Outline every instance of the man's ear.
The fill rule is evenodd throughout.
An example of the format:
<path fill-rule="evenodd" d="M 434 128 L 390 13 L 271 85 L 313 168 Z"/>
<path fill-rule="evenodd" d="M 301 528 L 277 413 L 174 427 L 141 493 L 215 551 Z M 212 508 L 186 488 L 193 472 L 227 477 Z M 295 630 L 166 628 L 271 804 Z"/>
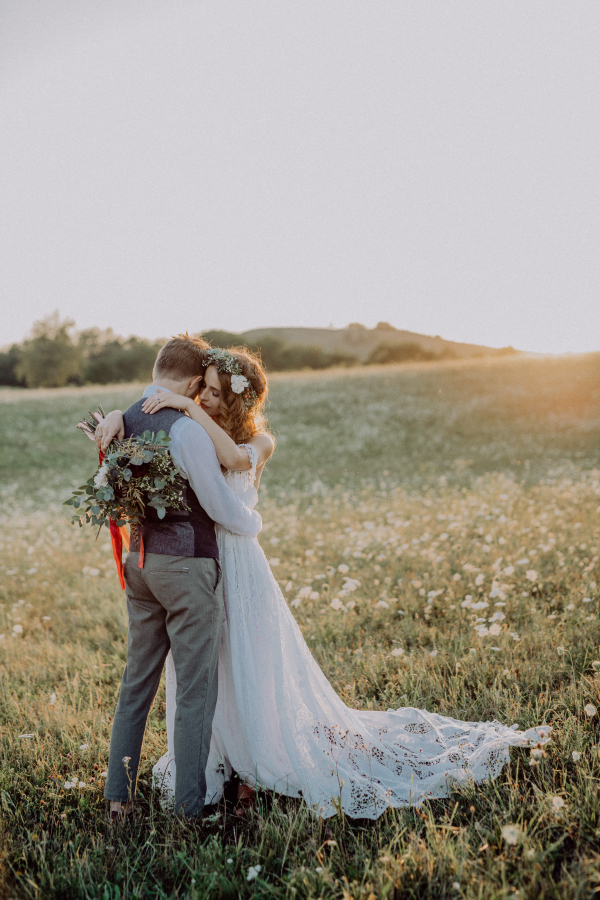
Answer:
<path fill-rule="evenodd" d="M 199 385 L 203 378 L 203 374 L 199 374 L 201 375 L 196 376 L 189 381 L 188 386 L 188 390 L 194 397 L 198 391 Z"/>

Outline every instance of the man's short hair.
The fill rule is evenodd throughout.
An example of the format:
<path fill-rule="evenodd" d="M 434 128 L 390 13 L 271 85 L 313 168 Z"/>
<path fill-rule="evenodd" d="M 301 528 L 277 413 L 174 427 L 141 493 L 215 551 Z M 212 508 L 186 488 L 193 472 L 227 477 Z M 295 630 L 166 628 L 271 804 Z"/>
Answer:
<path fill-rule="evenodd" d="M 166 377 L 176 380 L 181 380 L 194 377 L 202 373 L 205 366 L 205 351 L 209 345 L 200 338 L 190 338 L 187 333 L 182 335 L 178 335 L 167 342 L 160 350 L 156 359 L 154 369 L 155 375 Z"/>

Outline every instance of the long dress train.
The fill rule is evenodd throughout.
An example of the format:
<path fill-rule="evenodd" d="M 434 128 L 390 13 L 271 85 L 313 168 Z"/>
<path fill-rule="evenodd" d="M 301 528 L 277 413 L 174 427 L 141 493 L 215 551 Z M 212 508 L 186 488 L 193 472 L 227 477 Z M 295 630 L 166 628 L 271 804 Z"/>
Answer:
<path fill-rule="evenodd" d="M 224 585 L 226 619 L 224 623 L 218 670 L 218 697 L 207 769 L 207 804 L 217 802 L 233 768 L 246 783 L 303 799 L 319 816 L 330 817 L 341 807 L 349 817 L 377 819 L 387 807 L 418 805 L 426 799 L 447 797 L 453 786 L 495 777 L 509 759 L 509 746 L 548 740 L 548 727 L 521 732 L 497 722 L 467 722 L 409 707 L 385 712 L 360 711 L 347 707 L 336 694 L 310 652 L 280 590 L 257 539 L 238 536 L 218 526 L 217 530 Z M 153 776 L 167 800 L 174 796 L 175 760 L 172 753 L 176 687 L 174 666 L 169 653 L 166 669 L 168 751 L 153 768 Z M 253 466 L 249 472 L 227 472 L 228 485 L 252 508 L 258 500 L 255 487 L 256 451 L 246 444 Z"/>

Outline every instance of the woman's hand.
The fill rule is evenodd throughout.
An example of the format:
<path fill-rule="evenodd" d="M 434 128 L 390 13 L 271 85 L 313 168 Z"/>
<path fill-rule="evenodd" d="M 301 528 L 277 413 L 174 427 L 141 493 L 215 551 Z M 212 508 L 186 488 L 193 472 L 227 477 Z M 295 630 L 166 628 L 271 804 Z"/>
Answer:
<path fill-rule="evenodd" d="M 191 398 L 168 391 L 158 387 L 156 393 L 146 398 L 142 408 L 143 412 L 151 415 L 163 408 L 172 408 L 189 412 L 190 406 L 193 402 Z"/>
<path fill-rule="evenodd" d="M 95 431 L 95 441 L 99 450 L 105 451 L 113 439 L 123 440 L 124 434 L 124 424 L 123 415 L 120 410 L 111 411 L 104 419 L 97 415 L 98 425 Z"/>

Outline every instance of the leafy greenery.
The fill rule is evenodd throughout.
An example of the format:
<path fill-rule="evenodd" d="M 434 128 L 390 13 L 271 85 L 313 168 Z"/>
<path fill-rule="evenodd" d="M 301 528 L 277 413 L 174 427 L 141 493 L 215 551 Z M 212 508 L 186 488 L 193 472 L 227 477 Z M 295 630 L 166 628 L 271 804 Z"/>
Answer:
<path fill-rule="evenodd" d="M 147 507 L 152 508 L 160 520 L 164 518 L 168 509 L 187 509 L 183 497 L 183 481 L 169 453 L 170 438 L 163 430 L 155 434 L 145 430 L 141 435 L 119 441 L 113 440 L 102 456 L 102 460 L 95 474 L 82 486 L 76 489 L 64 504 L 77 510 L 71 521 L 81 526 L 87 523 L 95 527 L 109 526 L 112 519 L 119 528 L 125 525 L 135 526 L 143 523 L 147 516 Z M 100 405 L 95 412 L 91 412 L 77 427 L 93 438 L 99 417 L 105 417 L 104 409 Z"/>

